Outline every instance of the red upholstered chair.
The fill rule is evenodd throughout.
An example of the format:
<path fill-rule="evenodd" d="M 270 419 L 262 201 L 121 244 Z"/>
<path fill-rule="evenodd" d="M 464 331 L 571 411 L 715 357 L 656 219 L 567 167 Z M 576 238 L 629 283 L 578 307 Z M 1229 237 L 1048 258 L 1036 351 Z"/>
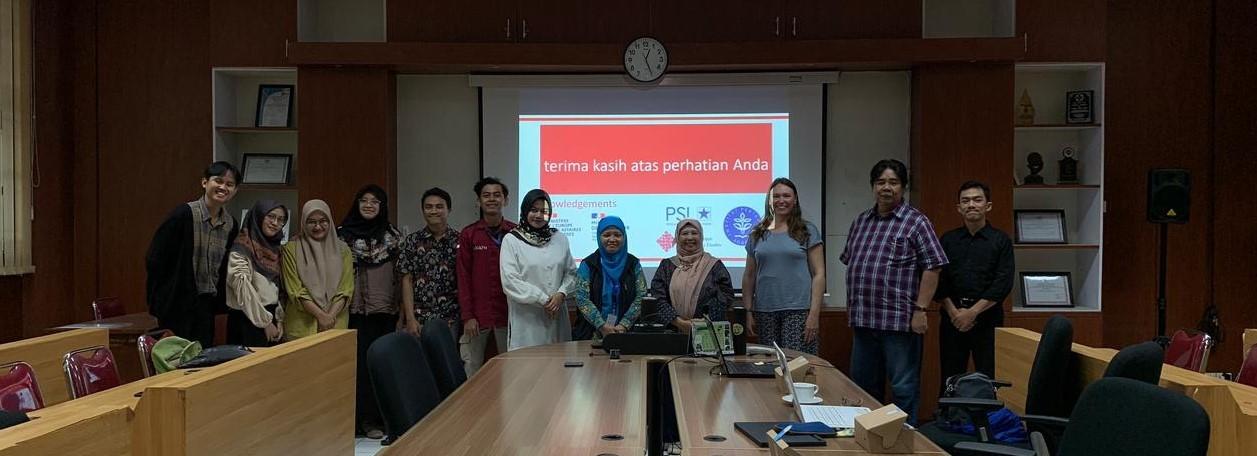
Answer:
<path fill-rule="evenodd" d="M 1189 335 L 1185 330 L 1178 330 L 1173 335 L 1165 352 L 1165 362 L 1174 366 L 1198 372 L 1204 372 L 1207 366 L 1208 356 L 1214 342 L 1212 338 L 1206 333 L 1196 331 Z"/>
<path fill-rule="evenodd" d="M 1257 348 L 1252 348 L 1248 352 L 1236 378 L 1236 382 L 1252 386 L 1257 387 Z"/>
<path fill-rule="evenodd" d="M 120 301 L 115 297 L 101 297 L 95 299 L 92 303 L 93 315 L 96 320 L 100 320 L 124 315 L 125 311 Z"/>
<path fill-rule="evenodd" d="M 9 412 L 25 412 L 39 409 L 44 406 L 42 398 L 33 369 L 30 365 L 24 362 L 18 362 L 0 366 L 0 409 Z"/>
<path fill-rule="evenodd" d="M 66 354 L 64 360 L 64 367 L 70 392 L 72 398 L 78 398 L 117 386 L 121 383 L 115 359 L 112 353 L 107 347 L 97 346 L 77 350 Z"/>
<path fill-rule="evenodd" d="M 173 331 L 166 329 L 159 329 L 142 335 L 137 338 L 137 346 L 140 363 L 144 377 L 149 377 L 155 375 L 155 371 L 152 360 L 152 351 L 154 346 L 159 340 L 173 335 Z"/>

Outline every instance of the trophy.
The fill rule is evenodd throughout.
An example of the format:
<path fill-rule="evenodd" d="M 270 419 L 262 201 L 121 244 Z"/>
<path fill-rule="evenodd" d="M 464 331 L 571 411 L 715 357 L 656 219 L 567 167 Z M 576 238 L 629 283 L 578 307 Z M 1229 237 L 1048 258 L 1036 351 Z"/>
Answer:
<path fill-rule="evenodd" d="M 1063 158 L 1058 161 L 1059 167 L 1058 184 L 1078 184 L 1078 160 L 1074 158 L 1076 154 L 1076 150 L 1072 147 L 1067 146 L 1061 151 Z"/>
<path fill-rule="evenodd" d="M 1018 103 L 1017 110 L 1016 125 L 1021 126 L 1031 126 L 1034 124 L 1035 116 L 1035 109 L 1031 101 L 1028 91 L 1023 89 L 1023 92 Z"/>
<path fill-rule="evenodd" d="M 1032 151 L 1027 158 L 1027 165 L 1030 171 L 1029 175 L 1025 177 L 1024 184 L 1029 185 L 1040 185 L 1044 184 L 1044 177 L 1038 174 L 1043 170 L 1044 162 L 1041 154 Z"/>

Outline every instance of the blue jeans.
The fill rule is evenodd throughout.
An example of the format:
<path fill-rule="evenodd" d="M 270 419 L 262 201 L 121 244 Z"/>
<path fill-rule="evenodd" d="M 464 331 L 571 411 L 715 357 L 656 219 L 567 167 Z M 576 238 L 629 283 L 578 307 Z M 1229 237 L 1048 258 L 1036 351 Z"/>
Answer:
<path fill-rule="evenodd" d="M 850 369 L 852 380 L 874 398 L 880 402 L 884 400 L 885 380 L 889 375 L 894 404 L 909 414 L 908 424 L 916 425 L 920 388 L 920 371 L 922 351 L 922 336 L 916 333 L 860 328 L 853 328 L 854 335 Z"/>

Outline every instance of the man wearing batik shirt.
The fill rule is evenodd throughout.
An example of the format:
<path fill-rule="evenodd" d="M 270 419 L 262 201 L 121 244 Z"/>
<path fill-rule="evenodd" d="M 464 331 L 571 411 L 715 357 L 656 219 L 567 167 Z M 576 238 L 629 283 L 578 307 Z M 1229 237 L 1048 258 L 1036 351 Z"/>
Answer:
<path fill-rule="evenodd" d="M 504 353 L 507 348 L 507 301 L 502 289 L 500 274 L 500 247 L 504 236 L 516 227 L 515 223 L 503 218 L 502 208 L 509 196 L 509 188 L 494 177 L 484 177 L 473 186 L 481 213 L 481 219 L 463 229 L 459 239 L 457 268 L 458 280 L 461 285 L 458 290 L 463 328 L 463 333 L 460 339 L 460 352 L 467 376 L 471 377 L 482 365 L 489 336 L 493 334 L 498 353 Z"/>
<path fill-rule="evenodd" d="M 870 171 L 870 182 L 877 204 L 853 219 L 841 260 L 847 267 L 846 279 L 849 323 L 854 334 L 851 362 L 851 377 L 858 385 L 879 401 L 883 398 L 885 380 L 889 377 L 894 403 L 909 415 L 909 422 L 915 424 L 919 397 L 922 338 L 928 327 L 926 311 L 935 291 L 941 269 L 948 261 L 932 225 L 925 215 L 905 202 L 903 196 L 909 177 L 906 165 L 896 160 L 881 160 Z"/>

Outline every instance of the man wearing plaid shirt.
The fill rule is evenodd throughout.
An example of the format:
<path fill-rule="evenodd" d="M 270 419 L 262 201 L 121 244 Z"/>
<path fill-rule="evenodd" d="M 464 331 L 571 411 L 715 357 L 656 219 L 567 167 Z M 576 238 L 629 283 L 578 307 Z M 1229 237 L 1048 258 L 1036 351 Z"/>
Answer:
<path fill-rule="evenodd" d="M 846 279 L 849 323 L 854 333 L 851 363 L 851 377 L 858 385 L 875 398 L 882 400 L 888 375 L 895 405 L 909 414 L 909 422 L 915 425 L 919 396 L 922 337 L 928 326 L 925 311 L 934 294 L 941 269 L 948 261 L 932 225 L 925 215 L 905 202 L 902 197 L 909 178 L 907 167 L 897 160 L 881 160 L 870 171 L 870 181 L 877 205 L 854 218 L 841 260 L 847 267 Z"/>

